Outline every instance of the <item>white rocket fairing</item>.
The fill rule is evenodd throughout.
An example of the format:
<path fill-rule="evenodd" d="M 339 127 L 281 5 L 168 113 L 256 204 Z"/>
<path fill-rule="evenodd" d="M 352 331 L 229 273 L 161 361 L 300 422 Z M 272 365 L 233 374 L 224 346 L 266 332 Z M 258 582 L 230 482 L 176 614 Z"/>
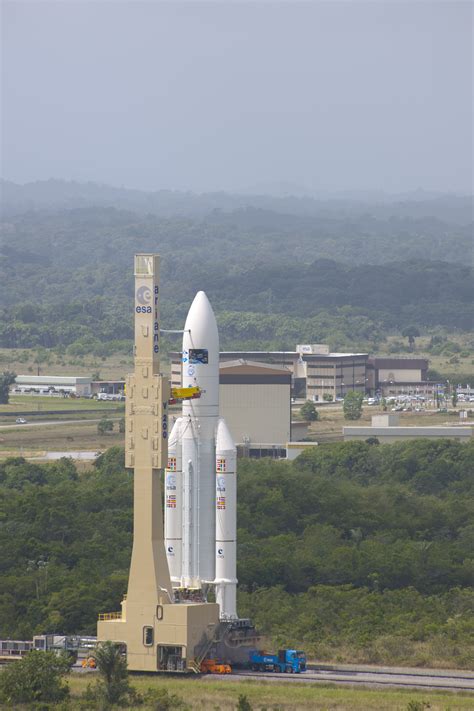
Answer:
<path fill-rule="evenodd" d="M 186 318 L 182 350 L 182 388 L 199 386 L 201 397 L 184 401 L 182 417 L 177 420 L 170 435 L 168 466 L 165 473 L 165 543 L 172 582 L 177 587 L 200 589 L 203 584 L 215 584 L 222 618 L 236 618 L 236 495 L 235 491 L 236 469 L 236 448 L 224 421 L 219 418 L 219 342 L 217 325 L 214 313 L 205 293 L 201 291 L 196 295 Z M 227 471 L 218 471 L 223 465 Z"/>

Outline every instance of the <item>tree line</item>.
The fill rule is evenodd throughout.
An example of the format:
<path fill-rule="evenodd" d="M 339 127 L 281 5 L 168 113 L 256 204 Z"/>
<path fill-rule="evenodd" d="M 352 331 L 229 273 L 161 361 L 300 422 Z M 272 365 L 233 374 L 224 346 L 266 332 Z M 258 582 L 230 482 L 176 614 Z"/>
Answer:
<path fill-rule="evenodd" d="M 319 445 L 292 462 L 267 460 L 240 460 L 238 479 L 238 566 L 240 614 L 252 616 L 276 645 L 297 642 L 319 657 L 334 658 L 339 654 L 348 659 L 352 648 L 354 659 L 400 660 L 416 647 L 429 663 L 444 661 L 449 649 L 460 666 L 473 662 L 472 619 L 474 570 L 473 481 L 474 445 L 448 441 L 429 442 L 421 441 L 384 445 L 353 442 Z M 132 474 L 124 468 L 123 450 L 113 447 L 98 459 L 93 469 L 79 474 L 70 459 L 40 466 L 15 457 L 0 464 L 0 574 L 3 580 L 0 595 L 0 636 L 28 639 L 36 632 L 95 633 L 98 612 L 117 610 L 126 589 L 132 537 Z"/>

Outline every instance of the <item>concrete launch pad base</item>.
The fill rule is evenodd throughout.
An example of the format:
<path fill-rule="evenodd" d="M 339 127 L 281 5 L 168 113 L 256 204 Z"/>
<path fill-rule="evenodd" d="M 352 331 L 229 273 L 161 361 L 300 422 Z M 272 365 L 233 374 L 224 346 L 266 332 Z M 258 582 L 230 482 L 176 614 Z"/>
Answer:
<path fill-rule="evenodd" d="M 141 604 L 129 604 L 126 599 L 122 603 L 122 613 L 112 613 L 101 615 L 98 624 L 98 641 L 103 642 L 108 640 L 123 644 L 126 648 L 127 662 L 129 671 L 158 672 L 195 672 L 200 663 L 200 658 L 206 651 L 213 639 L 219 623 L 219 606 L 215 603 L 160 603 L 155 606 L 145 606 Z"/>

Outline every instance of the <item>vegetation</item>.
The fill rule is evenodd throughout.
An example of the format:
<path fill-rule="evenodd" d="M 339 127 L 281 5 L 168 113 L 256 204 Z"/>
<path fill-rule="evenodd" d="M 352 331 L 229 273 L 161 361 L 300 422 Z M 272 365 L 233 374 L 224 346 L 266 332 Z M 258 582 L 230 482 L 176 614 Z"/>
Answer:
<path fill-rule="evenodd" d="M 402 335 L 408 339 L 409 347 L 410 352 L 413 352 L 415 347 L 415 338 L 421 336 L 419 329 L 415 326 L 409 326 L 402 331 Z"/>
<path fill-rule="evenodd" d="M 137 699 L 145 701 L 140 707 L 144 711 L 163 711 L 176 708 L 186 708 L 190 711 L 236 711 L 239 695 L 246 696 L 254 711 L 325 711 L 329 709 L 337 711 L 409 711 L 414 708 L 408 704 L 418 703 L 431 711 L 472 711 L 473 694 L 423 690 L 377 689 L 336 687 L 330 684 L 286 683 L 282 680 L 277 684 L 269 683 L 262 679 L 252 681 L 223 679 L 212 677 L 187 679 L 167 676 L 141 675 L 133 678 Z M 81 674 L 75 674 L 70 677 L 71 696 L 68 709 L 88 710 L 93 707 L 84 704 L 84 691 L 91 677 Z"/>
<path fill-rule="evenodd" d="M 98 434 L 102 435 L 113 431 L 113 422 L 107 418 L 106 417 L 102 417 L 97 426 L 97 428 Z"/>
<path fill-rule="evenodd" d="M 93 655 L 96 662 L 98 672 L 101 677 L 95 688 L 90 695 L 98 699 L 103 699 L 106 704 L 119 704 L 130 694 L 131 690 L 128 680 L 128 675 L 126 658 L 122 653 L 119 645 L 109 641 L 106 642 L 97 647 Z"/>
<path fill-rule="evenodd" d="M 356 420 L 361 418 L 362 413 L 363 393 L 358 392 L 354 391 L 350 391 L 344 396 L 343 411 L 345 419 L 350 420 Z"/>
<path fill-rule="evenodd" d="M 14 708 L 21 704 L 27 704 L 45 702 L 61 702 L 69 697 L 69 686 L 63 681 L 70 668 L 70 660 L 63 656 L 59 656 L 52 652 L 32 651 L 19 661 L 5 667 L 0 675 L 0 703 L 7 704 L 9 708 Z M 45 704 L 40 708 L 48 708 Z"/>
<path fill-rule="evenodd" d="M 305 420 L 313 422 L 318 420 L 319 414 L 313 402 L 308 400 L 300 407 L 300 414 L 303 418 Z"/>
<path fill-rule="evenodd" d="M 473 477 L 474 445 L 445 440 L 373 446 L 359 441 L 318 446 L 292 462 L 265 460 L 239 461 L 238 550 L 241 614 L 252 616 L 274 645 L 297 644 L 318 659 L 470 667 L 474 661 L 473 635 L 474 579 Z M 114 447 L 99 458 L 94 468 L 79 475 L 69 459 L 42 466 L 16 458 L 0 464 L 0 533 L 2 591 L 0 595 L 0 628 L 4 636 L 27 638 L 39 632 L 94 633 L 98 612 L 116 610 L 126 589 L 132 532 L 132 476 L 124 469 L 123 450 Z M 47 562 L 47 566 L 30 566 L 31 560 Z"/>
<path fill-rule="evenodd" d="M 9 371 L 4 371 L 0 376 L 0 404 L 9 404 L 9 391 L 10 387 L 15 381 L 16 373 Z"/>
<path fill-rule="evenodd" d="M 273 200 L 272 209 L 247 208 L 229 212 L 182 216 L 139 215 L 112 208 L 101 207 L 11 214 L 3 223 L 4 243 L 0 257 L 8 268 L 1 283 L 0 296 L 5 306 L 1 314 L 0 345 L 10 348 L 56 348 L 71 359 L 93 355 L 98 360 L 113 352 L 131 354 L 132 314 L 130 299 L 133 289 L 132 256 L 135 251 L 155 250 L 158 243 L 163 258 L 162 281 L 162 319 L 168 328 L 180 328 L 195 292 L 204 286 L 217 312 L 223 347 L 286 349 L 298 342 L 329 342 L 333 348 L 375 348 L 388 332 L 400 332 L 410 326 L 419 330 L 438 326 L 470 330 L 473 318 L 472 279 L 464 258 L 470 247 L 470 225 L 455 225 L 421 217 L 393 218 L 402 207 L 376 219 L 358 214 L 353 205 L 345 212 L 322 213 L 318 203 L 302 215 L 302 202 L 288 201 L 289 213 L 282 214 L 280 202 Z M 36 299 L 26 297 L 20 286 L 26 282 Z M 380 208 L 371 205 L 372 215 Z"/>

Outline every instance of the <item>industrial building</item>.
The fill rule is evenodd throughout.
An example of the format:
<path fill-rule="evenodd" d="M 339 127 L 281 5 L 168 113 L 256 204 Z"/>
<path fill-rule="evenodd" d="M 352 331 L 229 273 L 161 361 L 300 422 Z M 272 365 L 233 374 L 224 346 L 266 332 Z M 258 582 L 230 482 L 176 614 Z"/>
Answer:
<path fill-rule="evenodd" d="M 384 397 L 400 395 L 418 395 L 431 399 L 435 397 L 437 390 L 437 382 L 426 379 L 429 363 L 427 359 L 421 358 L 369 357 L 367 364 L 367 391 L 371 393 L 378 393 Z"/>
<path fill-rule="evenodd" d="M 221 412 L 226 421 L 238 448 L 239 454 L 245 456 L 284 456 L 287 442 L 307 434 L 307 424 L 300 422 L 291 424 L 291 399 L 292 373 L 288 367 L 265 363 L 240 358 L 219 363 L 219 395 Z M 172 366 L 172 387 L 181 386 L 181 362 L 174 358 Z"/>
<path fill-rule="evenodd" d="M 325 396 L 334 399 L 344 396 L 350 389 L 365 393 L 367 380 L 366 369 L 368 353 L 331 353 L 329 347 L 324 344 L 312 344 L 310 345 L 297 345 L 295 351 L 224 351 L 220 353 L 220 364 L 241 360 L 283 368 L 289 371 L 291 375 L 291 396 L 323 401 Z M 181 354 L 175 352 L 170 354 L 172 359 L 172 382 L 177 385 L 180 372 Z"/>
<path fill-rule="evenodd" d="M 453 438 L 465 442 L 470 441 L 474 432 L 474 428 L 469 426 L 399 426 L 399 416 L 395 413 L 373 416 L 371 426 L 343 426 L 343 441 L 358 440 L 364 441 L 370 437 L 376 437 L 380 443 L 384 444 L 420 438 L 436 439 L 441 438 Z"/>
<path fill-rule="evenodd" d="M 236 443 L 243 445 L 248 450 L 262 450 L 268 455 L 275 446 L 284 448 L 286 443 L 291 437 L 291 372 L 286 368 L 241 359 L 221 363 L 219 371 L 221 410 Z"/>
<path fill-rule="evenodd" d="M 15 380 L 14 389 L 26 393 L 35 392 L 41 394 L 45 394 L 56 391 L 60 393 L 73 394 L 82 397 L 90 397 L 92 390 L 92 380 L 90 377 L 74 376 L 53 376 L 47 375 L 43 376 L 33 375 L 18 375 Z"/>
<path fill-rule="evenodd" d="M 370 356 L 366 353 L 331 352 L 329 346 L 325 344 L 296 345 L 295 351 L 223 351 L 220 355 L 221 363 L 242 359 L 260 363 L 265 363 L 289 369 L 292 376 L 292 397 L 308 399 L 319 402 L 329 399 L 343 398 L 348 391 L 352 390 L 373 395 L 377 393 L 384 396 L 404 394 L 417 394 L 429 398 L 434 398 L 438 386 L 436 382 L 428 380 L 427 375 L 429 362 L 426 358 L 400 357 L 386 357 Z M 176 380 L 179 370 L 180 354 L 172 352 L 172 378 Z"/>

